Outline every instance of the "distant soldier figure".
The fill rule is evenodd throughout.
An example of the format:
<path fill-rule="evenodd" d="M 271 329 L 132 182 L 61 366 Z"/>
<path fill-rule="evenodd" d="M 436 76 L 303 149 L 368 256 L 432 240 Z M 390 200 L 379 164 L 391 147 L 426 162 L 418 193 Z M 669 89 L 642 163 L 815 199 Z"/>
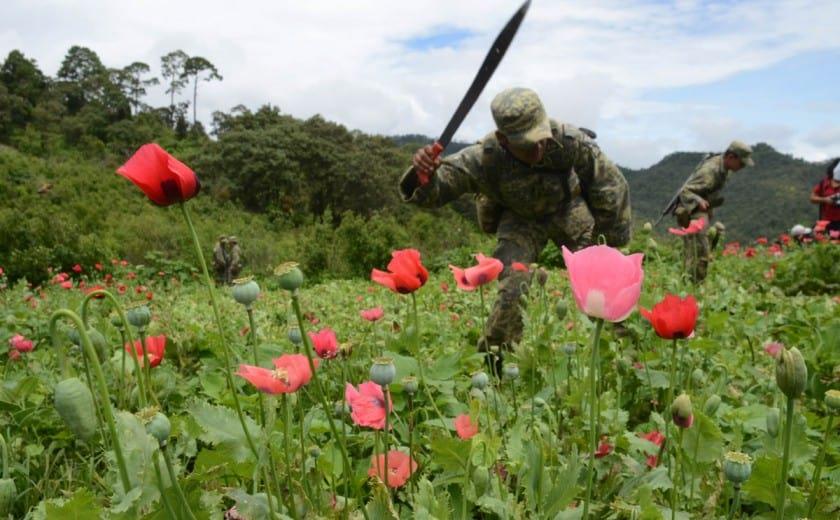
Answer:
<path fill-rule="evenodd" d="M 620 246 L 629 242 L 631 220 L 628 184 L 618 168 L 605 156 L 594 142 L 590 132 L 549 119 L 537 94 L 528 88 L 511 88 L 500 93 L 492 100 L 491 109 L 497 128 L 479 142 L 441 160 L 434 156 L 431 145 L 417 150 L 413 158 L 413 165 L 400 179 L 399 188 L 404 201 L 426 207 L 439 207 L 467 193 L 475 194 L 480 226 L 484 231 L 497 234 L 498 244 L 493 256 L 504 263 L 505 268 L 500 278 L 499 296 L 479 343 L 482 350 L 494 345 L 508 347 L 521 339 L 523 323 L 520 311 L 520 294 L 531 274 L 511 269 L 512 262 L 533 263 L 549 240 L 574 250 L 590 245 L 599 234 L 604 234 L 609 245 Z"/>
<path fill-rule="evenodd" d="M 220 235 L 213 249 L 213 262 L 215 277 L 218 283 L 226 283 L 227 278 L 228 254 L 228 239 L 225 235 Z"/>
<path fill-rule="evenodd" d="M 708 227 L 713 216 L 713 208 L 721 206 L 724 199 L 721 192 L 730 174 L 754 165 L 751 146 L 737 140 L 732 142 L 724 153 L 711 155 L 705 158 L 697 167 L 682 187 L 674 213 L 679 225 L 687 228 L 691 220 L 704 219 Z M 710 252 L 710 247 L 707 230 L 684 236 L 684 267 L 696 283 L 704 280 L 707 274 Z"/>
<path fill-rule="evenodd" d="M 238 278 L 242 268 L 242 259 L 240 246 L 239 246 L 237 237 L 231 235 L 228 239 L 229 249 L 228 262 L 226 277 L 226 283 L 230 284 L 234 279 Z"/>

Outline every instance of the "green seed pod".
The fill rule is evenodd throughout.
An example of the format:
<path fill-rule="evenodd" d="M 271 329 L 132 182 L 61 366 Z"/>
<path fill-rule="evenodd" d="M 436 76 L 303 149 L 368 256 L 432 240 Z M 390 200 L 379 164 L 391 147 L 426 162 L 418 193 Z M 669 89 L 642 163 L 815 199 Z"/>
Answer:
<path fill-rule="evenodd" d="M 88 335 L 100 361 L 101 362 L 109 358 L 109 348 L 108 343 L 104 335 L 100 332 L 92 327 L 88 331 Z"/>
<path fill-rule="evenodd" d="M 489 483 L 489 472 L 487 468 L 476 467 L 472 473 L 472 482 L 476 488 L 477 496 L 483 496 L 487 491 Z"/>
<path fill-rule="evenodd" d="M 648 233 L 652 232 L 653 228 L 651 222 L 647 221 L 647 223 L 646 221 L 642 227 L 642 231 L 645 233 Z"/>
<path fill-rule="evenodd" d="M 418 390 L 418 382 L 416 377 L 412 376 L 407 376 L 402 379 L 401 382 L 403 386 L 403 390 L 406 394 L 410 395 L 414 395 Z"/>
<path fill-rule="evenodd" d="M 511 363 L 506 363 L 503 368 L 503 374 L 506 379 L 516 380 L 519 376 L 519 368 L 517 364 Z"/>
<path fill-rule="evenodd" d="M 769 409 L 766 415 L 766 428 L 767 432 L 771 437 L 776 438 L 779 432 L 780 420 L 780 413 L 778 409 L 774 407 Z"/>
<path fill-rule="evenodd" d="M 144 328 L 151 322 L 151 312 L 148 306 L 144 304 L 128 309 L 127 314 L 127 321 L 133 326 L 137 328 Z"/>
<path fill-rule="evenodd" d="M 825 402 L 829 409 L 835 412 L 840 410 L 840 391 L 836 390 L 829 390 L 825 392 Z"/>
<path fill-rule="evenodd" d="M 659 247 L 657 242 L 652 238 L 648 238 L 647 244 L 647 248 L 651 250 L 655 250 Z"/>
<path fill-rule="evenodd" d="M 301 332 L 299 328 L 295 327 L 290 327 L 287 333 L 288 338 L 294 345 L 299 345 L 303 340 Z"/>
<path fill-rule="evenodd" d="M 788 350 L 783 350 L 777 358 L 776 371 L 776 382 L 781 391 L 790 399 L 794 399 L 800 396 L 803 392 L 806 386 L 808 373 L 804 360 L 799 350 L 795 347 Z"/>
<path fill-rule="evenodd" d="M 123 322 L 121 317 L 120 314 L 115 312 L 115 313 L 111 314 L 110 319 L 110 321 L 111 325 L 118 329 L 118 330 L 123 328 Z"/>
<path fill-rule="evenodd" d="M 533 402 L 534 410 L 540 412 L 538 411 L 542 411 L 545 408 L 546 404 L 545 400 L 543 398 L 539 397 L 535 397 Z"/>
<path fill-rule="evenodd" d="M 751 476 L 751 458 L 747 455 L 743 453 L 730 451 L 725 454 L 723 466 L 724 473 L 728 480 L 734 484 L 740 484 L 746 481 Z"/>
<path fill-rule="evenodd" d="M 88 387 L 77 376 L 60 381 L 55 388 L 54 402 L 57 411 L 70 430 L 81 440 L 88 441 L 97 433 L 97 420 L 93 397 Z"/>
<path fill-rule="evenodd" d="M 487 374 L 483 371 L 478 371 L 473 373 L 471 379 L 471 383 L 472 387 L 477 389 L 482 390 L 486 387 L 489 382 L 489 378 Z"/>
<path fill-rule="evenodd" d="M 304 278 L 302 271 L 298 268 L 298 264 L 295 262 L 287 262 L 275 267 L 274 274 L 279 277 L 279 283 L 282 288 L 291 292 L 297 290 L 302 285 Z"/>
<path fill-rule="evenodd" d="M 718 230 L 716 227 L 712 226 L 707 230 L 707 234 L 709 238 L 713 238 L 717 236 L 718 232 Z"/>
<path fill-rule="evenodd" d="M 718 409 L 721 403 L 721 399 L 719 395 L 713 393 L 706 401 L 704 405 L 704 414 L 708 416 L 714 416 Z"/>
<path fill-rule="evenodd" d="M 10 478 L 2 478 L 0 481 L 0 518 L 7 518 L 10 514 L 14 505 L 17 492 L 14 480 Z"/>
<path fill-rule="evenodd" d="M 320 456 L 321 452 L 320 448 L 317 446 L 313 446 L 309 448 L 308 452 L 310 457 L 318 459 L 317 458 Z"/>
<path fill-rule="evenodd" d="M 705 379 L 705 374 L 703 370 L 699 368 L 697 368 L 692 371 L 692 381 L 695 386 L 699 387 L 704 383 Z"/>
<path fill-rule="evenodd" d="M 157 412 L 146 425 L 146 431 L 156 439 L 161 444 L 165 443 L 169 438 L 171 431 L 171 425 L 166 415 L 160 412 Z"/>
<path fill-rule="evenodd" d="M 576 352 L 577 348 L 577 344 L 573 343 L 565 343 L 562 347 L 563 350 L 565 354 L 569 356 L 573 356 Z"/>
<path fill-rule="evenodd" d="M 561 299 L 556 301 L 555 308 L 555 312 L 559 320 L 563 320 L 566 316 L 568 312 L 568 305 L 566 301 Z"/>
<path fill-rule="evenodd" d="M 396 371 L 392 358 L 383 357 L 381 358 L 376 358 L 370 369 L 369 375 L 371 380 L 377 384 L 383 387 L 390 385 L 396 377 Z"/>
<path fill-rule="evenodd" d="M 250 277 L 235 280 L 234 279 L 232 293 L 234 300 L 247 308 L 250 308 L 251 304 L 256 300 L 260 292 L 260 286 Z"/>

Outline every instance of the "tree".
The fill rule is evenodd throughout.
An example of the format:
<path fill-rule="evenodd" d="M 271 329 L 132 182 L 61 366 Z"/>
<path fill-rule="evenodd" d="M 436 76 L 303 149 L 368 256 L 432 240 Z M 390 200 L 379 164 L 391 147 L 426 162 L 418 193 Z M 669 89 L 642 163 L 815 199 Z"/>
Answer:
<path fill-rule="evenodd" d="M 18 50 L 12 50 L 0 68 L 0 80 L 6 87 L 9 94 L 18 96 L 25 99 L 32 105 L 36 104 L 41 95 L 47 86 L 47 79 L 38 67 L 35 61 L 28 59 Z"/>
<path fill-rule="evenodd" d="M 176 94 L 180 93 L 187 82 L 184 73 L 185 65 L 189 57 L 183 50 L 177 50 L 167 54 L 161 58 L 161 74 L 167 84 L 166 93 L 170 95 L 170 124 L 174 124 L 175 118 L 175 103 L 174 98 Z"/>
<path fill-rule="evenodd" d="M 124 91 L 129 99 L 135 114 L 139 113 L 141 108 L 145 106 L 139 99 L 147 94 L 146 88 L 152 86 L 159 84 L 159 80 L 156 76 L 149 79 L 143 79 L 144 75 L 149 73 L 150 69 L 149 65 L 143 62 L 134 62 L 119 71 L 120 80 L 125 90 Z"/>
<path fill-rule="evenodd" d="M 193 98 L 193 124 L 195 124 L 197 119 L 197 106 L 196 102 L 197 96 L 197 87 L 199 79 L 209 82 L 213 80 L 217 80 L 221 81 L 223 79 L 214 65 L 206 59 L 198 56 L 188 58 L 185 64 L 183 74 L 184 80 L 192 76 L 194 89 Z M 202 74 L 207 74 L 202 78 Z"/>
<path fill-rule="evenodd" d="M 100 95 L 104 81 L 110 82 L 107 70 L 96 53 L 89 48 L 78 46 L 72 46 L 66 55 L 57 74 L 67 107 L 71 114 L 77 113 L 85 105 Z"/>

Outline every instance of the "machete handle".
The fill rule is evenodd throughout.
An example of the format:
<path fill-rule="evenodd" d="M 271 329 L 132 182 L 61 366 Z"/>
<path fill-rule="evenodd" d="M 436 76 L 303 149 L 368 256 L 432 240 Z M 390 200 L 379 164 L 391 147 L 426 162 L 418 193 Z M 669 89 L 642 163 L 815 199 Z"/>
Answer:
<path fill-rule="evenodd" d="M 431 146 L 431 158 L 433 162 L 438 159 L 444 149 L 443 145 L 437 141 Z M 430 180 L 433 172 L 429 173 L 423 172 L 419 170 L 416 170 L 417 178 L 420 186 L 426 185 Z"/>

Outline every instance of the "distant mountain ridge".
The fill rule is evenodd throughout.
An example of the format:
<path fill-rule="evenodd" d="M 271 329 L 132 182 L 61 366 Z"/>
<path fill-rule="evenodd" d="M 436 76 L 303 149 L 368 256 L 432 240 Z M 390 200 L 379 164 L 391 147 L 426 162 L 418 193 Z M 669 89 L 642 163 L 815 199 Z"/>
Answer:
<path fill-rule="evenodd" d="M 723 191 L 724 205 L 715 211 L 714 218 L 726 224 L 728 238 L 739 240 L 749 240 L 759 236 L 774 236 L 787 231 L 796 223 L 811 226 L 817 217 L 817 206 L 809 202 L 810 190 L 825 175 L 825 165 L 806 161 L 778 151 L 768 144 L 760 143 L 753 146 L 756 166 L 731 175 Z M 634 219 L 638 223 L 656 220 L 664 207 L 699 163 L 708 154 L 700 152 L 687 152 L 679 151 L 668 155 L 650 167 L 639 169 L 621 168 L 631 187 L 631 197 Z M 432 142 L 433 138 L 417 134 L 390 137 L 401 147 L 413 149 Z M 452 154 L 470 144 L 454 142 L 446 150 Z M 659 226 L 659 232 L 674 224 L 673 218 L 665 218 Z"/>

